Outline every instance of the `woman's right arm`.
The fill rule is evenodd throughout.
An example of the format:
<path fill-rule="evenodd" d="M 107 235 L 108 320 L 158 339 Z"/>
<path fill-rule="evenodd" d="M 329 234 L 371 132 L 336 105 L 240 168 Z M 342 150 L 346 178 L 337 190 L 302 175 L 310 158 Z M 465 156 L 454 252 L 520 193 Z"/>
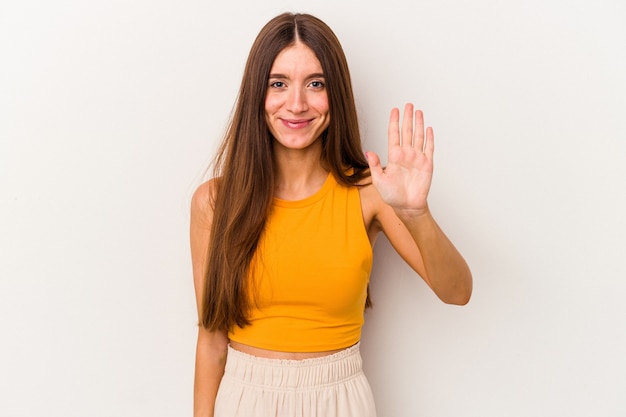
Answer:
<path fill-rule="evenodd" d="M 216 394 L 223 374 L 227 354 L 228 338 L 225 331 L 210 331 L 200 325 L 198 329 L 198 337 L 196 349 L 195 375 L 194 382 L 194 417 L 213 417 Z M 193 195 L 191 206 L 190 241 L 195 292 L 199 319 L 201 315 L 207 264 L 207 254 L 213 210 L 210 201 L 214 191 L 214 183 L 210 181 L 201 185 Z"/>

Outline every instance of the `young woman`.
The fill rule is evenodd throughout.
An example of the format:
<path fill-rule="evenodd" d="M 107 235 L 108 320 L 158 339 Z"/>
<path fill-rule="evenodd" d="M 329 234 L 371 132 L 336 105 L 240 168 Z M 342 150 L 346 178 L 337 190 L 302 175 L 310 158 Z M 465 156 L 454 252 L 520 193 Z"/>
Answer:
<path fill-rule="evenodd" d="M 200 325 L 197 341 L 194 404 L 194 416 L 237 417 L 274 416 L 367 417 L 376 415 L 371 391 L 362 371 L 359 347 L 364 308 L 369 304 L 367 291 L 372 262 L 372 246 L 382 230 L 402 258 L 421 276 L 443 302 L 462 305 L 469 301 L 473 282 L 467 264 L 433 219 L 426 202 L 433 172 L 433 129 L 424 127 L 422 112 L 406 104 L 401 122 L 398 108 L 391 111 L 388 136 L 388 163 L 384 168 L 376 154 L 362 151 L 352 87 L 344 52 L 330 28 L 316 17 L 303 14 L 281 14 L 265 24 L 250 50 L 234 114 L 215 164 L 215 177 L 199 187 L 192 198 L 191 245 L 194 277 Z"/>

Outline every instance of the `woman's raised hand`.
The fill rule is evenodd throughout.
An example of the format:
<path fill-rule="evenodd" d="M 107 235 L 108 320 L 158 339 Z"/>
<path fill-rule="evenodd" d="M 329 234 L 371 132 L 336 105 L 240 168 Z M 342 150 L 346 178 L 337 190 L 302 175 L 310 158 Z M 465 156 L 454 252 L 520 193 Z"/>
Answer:
<path fill-rule="evenodd" d="M 377 155 L 371 151 L 366 153 L 371 172 L 372 180 L 383 200 L 397 211 L 409 215 L 419 215 L 427 211 L 427 198 L 432 180 L 433 168 L 434 138 L 433 128 L 429 127 L 424 131 L 423 113 L 419 110 L 415 111 L 411 103 L 405 105 L 401 129 L 400 124 L 399 109 L 395 108 L 391 111 L 388 133 L 388 165 L 383 168 Z"/>

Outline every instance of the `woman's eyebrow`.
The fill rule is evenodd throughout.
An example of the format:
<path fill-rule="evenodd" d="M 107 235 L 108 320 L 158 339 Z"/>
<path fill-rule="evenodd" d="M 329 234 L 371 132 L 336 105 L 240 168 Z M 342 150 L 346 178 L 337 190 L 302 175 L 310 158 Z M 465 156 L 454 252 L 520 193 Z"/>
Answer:
<path fill-rule="evenodd" d="M 284 74 L 276 73 L 275 74 L 271 74 L 270 73 L 269 78 L 287 79 L 291 78 L 290 77 Z M 317 78 L 325 78 L 325 77 L 323 73 L 313 73 L 304 78 L 306 79 Z"/>

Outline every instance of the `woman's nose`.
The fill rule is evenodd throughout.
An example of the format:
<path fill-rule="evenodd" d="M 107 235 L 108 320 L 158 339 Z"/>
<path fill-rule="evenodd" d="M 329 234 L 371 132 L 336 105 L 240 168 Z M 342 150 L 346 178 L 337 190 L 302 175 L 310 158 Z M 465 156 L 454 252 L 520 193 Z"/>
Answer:
<path fill-rule="evenodd" d="M 300 113 L 308 110 L 308 107 L 306 99 L 306 94 L 300 88 L 296 88 L 291 90 L 288 98 L 288 110 L 294 113 Z"/>

